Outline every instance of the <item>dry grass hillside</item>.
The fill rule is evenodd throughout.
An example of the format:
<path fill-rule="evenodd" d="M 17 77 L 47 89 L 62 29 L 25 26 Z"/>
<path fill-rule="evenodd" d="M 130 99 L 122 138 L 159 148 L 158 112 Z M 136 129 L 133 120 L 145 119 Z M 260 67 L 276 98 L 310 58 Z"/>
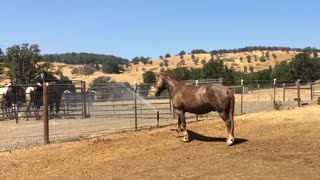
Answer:
<path fill-rule="evenodd" d="M 162 68 L 166 70 L 169 69 L 173 69 L 178 67 L 198 68 L 202 68 L 204 63 L 209 61 L 211 58 L 211 54 L 195 54 L 193 60 L 191 55 L 184 55 L 183 58 L 184 63 L 178 63 L 182 60 L 180 56 L 176 56 L 165 58 L 169 62 L 167 67 L 159 65 L 165 61 L 162 59 L 153 59 L 151 64 L 131 64 L 126 68 L 124 73 L 118 74 L 106 74 L 100 71 L 88 76 L 82 75 L 75 75 L 70 72 L 75 68 L 83 66 L 81 65 L 70 65 L 62 63 L 53 63 L 54 68 L 51 70 L 54 72 L 58 70 L 62 71 L 64 76 L 68 77 L 72 80 L 80 80 L 85 81 L 88 86 L 96 77 L 102 76 L 108 76 L 113 80 L 119 82 L 127 82 L 131 84 L 135 81 L 139 83 L 143 82 L 142 74 L 147 71 L 160 72 Z M 246 66 L 248 73 L 251 65 L 253 67 L 253 71 L 257 71 L 262 70 L 281 62 L 282 61 L 290 61 L 298 52 L 291 51 L 287 52 L 283 51 L 251 51 L 253 52 L 230 53 L 226 53 L 218 56 L 214 56 L 213 58 L 223 60 L 225 65 L 226 65 L 230 68 L 234 68 L 235 70 L 243 72 Z M 260 62 L 260 58 L 264 53 L 265 57 L 267 52 L 269 52 L 269 59 L 266 60 L 266 62 Z M 249 63 L 247 59 L 247 55 L 251 57 L 251 62 Z M 3 84 L 8 80 L 3 80 L 1 84 Z"/>
<path fill-rule="evenodd" d="M 66 76 L 73 80 L 81 80 L 86 81 L 87 84 L 90 84 L 94 78 L 101 76 L 107 76 L 114 80 L 118 82 L 129 82 L 131 85 L 135 80 L 139 83 L 143 82 L 142 74 L 147 71 L 160 72 L 162 68 L 167 69 L 172 69 L 177 68 L 177 64 L 182 61 L 181 60 L 180 56 L 172 56 L 174 57 L 164 58 L 168 60 L 168 65 L 166 68 L 165 66 L 161 67 L 160 65 L 165 60 L 161 59 L 153 59 L 151 64 L 146 64 L 140 63 L 136 65 L 135 64 L 131 64 L 126 68 L 124 73 L 120 74 L 106 74 L 102 72 L 96 72 L 92 75 L 88 76 L 77 76 L 70 74 L 73 66 L 56 63 L 54 63 L 55 67 L 62 67 L 61 70 L 64 74 Z M 288 51 L 290 52 L 280 51 L 269 51 L 269 59 L 264 62 L 260 62 L 260 58 L 263 52 L 265 55 L 268 51 L 251 51 L 253 52 L 230 53 L 226 53 L 219 57 L 219 59 L 224 61 L 224 64 L 231 68 L 231 67 L 238 71 L 244 72 L 244 67 L 247 67 L 248 71 L 250 66 L 254 67 L 254 71 L 262 70 L 267 68 L 271 65 L 273 67 L 278 63 L 282 61 L 289 61 L 299 52 Z M 211 58 L 211 54 L 195 54 L 194 61 L 191 55 L 185 55 L 183 58 L 185 64 L 182 64 L 181 67 L 196 68 L 202 68 L 203 66 L 202 61 L 208 62 Z M 247 57 L 249 54 L 251 57 L 251 62 L 248 64 Z M 214 59 L 217 59 L 217 56 L 214 56 Z M 195 60 L 198 60 L 198 63 L 195 63 Z M 274 59 L 273 53 L 276 57 Z M 256 56 L 257 60 L 254 60 Z M 242 61 L 240 60 L 242 56 Z"/>

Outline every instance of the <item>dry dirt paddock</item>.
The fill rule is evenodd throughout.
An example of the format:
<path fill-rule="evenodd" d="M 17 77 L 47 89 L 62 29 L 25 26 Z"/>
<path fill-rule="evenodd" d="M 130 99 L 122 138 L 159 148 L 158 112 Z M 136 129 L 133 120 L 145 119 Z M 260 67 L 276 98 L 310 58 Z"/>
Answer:
<path fill-rule="evenodd" d="M 320 106 L 312 106 L 289 110 L 262 112 L 243 115 L 235 117 L 236 125 L 236 144 L 228 147 L 225 142 L 225 126 L 221 120 L 208 120 L 188 124 L 191 142 L 183 143 L 174 130 L 175 126 L 164 127 L 157 129 L 108 135 L 87 140 L 42 146 L 32 148 L 0 153 L 0 179 L 138 179 L 309 179 L 320 179 Z"/>

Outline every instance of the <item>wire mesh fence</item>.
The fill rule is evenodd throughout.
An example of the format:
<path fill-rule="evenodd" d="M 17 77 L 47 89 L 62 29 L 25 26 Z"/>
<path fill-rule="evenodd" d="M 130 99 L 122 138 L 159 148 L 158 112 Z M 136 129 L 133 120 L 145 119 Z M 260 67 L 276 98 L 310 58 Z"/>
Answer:
<path fill-rule="evenodd" d="M 101 84 L 95 87 L 87 88 L 83 82 L 73 82 L 76 90 L 76 93 L 63 92 L 60 101 L 59 114 L 56 111 L 57 106 L 53 106 L 52 113 L 49 112 L 49 142 L 55 142 L 64 141 L 128 130 L 161 126 L 176 123 L 178 122 L 174 116 L 174 111 L 169 93 L 164 91 L 159 98 L 154 96 L 155 89 L 153 84 L 143 84 L 131 86 L 126 83 L 115 83 Z M 281 109 L 303 106 L 309 104 L 317 102 L 317 92 L 320 91 L 320 84 L 316 83 L 295 81 L 289 82 L 265 81 L 254 81 L 250 82 L 236 82 L 231 86 L 227 86 L 234 92 L 236 100 L 235 111 L 236 115 L 246 113 L 271 110 L 277 107 Z M 29 116 L 26 111 L 28 100 L 24 102 L 19 102 L 19 107 L 14 115 L 8 116 L 5 111 L 1 111 L 0 124 L 0 151 L 43 144 L 45 131 L 43 118 L 37 119 L 36 111 L 39 111 L 39 116 L 43 116 L 43 105 L 39 109 L 33 108 Z M 207 119 L 214 119 L 219 118 L 217 113 L 213 112 L 205 115 L 186 114 L 187 121 L 193 121 Z M 199 80 L 189 81 L 188 84 L 199 85 L 204 85 L 214 83 L 223 83 L 220 78 L 211 80 Z M 2 109 L 9 108 L 4 104 L 7 102 L 1 102 Z"/>

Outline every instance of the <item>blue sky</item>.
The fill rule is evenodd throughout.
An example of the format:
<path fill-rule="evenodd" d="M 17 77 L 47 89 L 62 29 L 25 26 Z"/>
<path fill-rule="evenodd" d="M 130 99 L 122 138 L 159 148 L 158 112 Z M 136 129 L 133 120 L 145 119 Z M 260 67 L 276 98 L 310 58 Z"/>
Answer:
<path fill-rule="evenodd" d="M 0 48 L 4 51 L 12 45 L 26 43 L 39 45 L 42 54 L 53 53 L 82 52 L 110 54 L 130 59 L 136 56 L 142 56 L 156 58 L 167 53 L 173 55 L 177 54 L 182 50 L 189 52 L 194 49 L 202 49 L 207 50 L 239 48 L 247 46 L 284 46 L 300 48 L 310 46 L 320 48 L 320 1 L 314 0 L 295 1 L 283 0 L 270 0 L 266 1 L 250 0 L 226 0 L 222 1 L 206 0 L 160 0 L 156 1 L 148 0 L 56 0 L 52 1 L 38 0 L 0 0 Z"/>

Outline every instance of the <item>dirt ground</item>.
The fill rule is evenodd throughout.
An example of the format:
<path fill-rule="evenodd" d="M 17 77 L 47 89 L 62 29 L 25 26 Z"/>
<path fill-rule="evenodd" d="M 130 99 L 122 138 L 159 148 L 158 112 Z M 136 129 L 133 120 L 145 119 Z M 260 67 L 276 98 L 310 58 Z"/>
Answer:
<path fill-rule="evenodd" d="M 320 179 L 320 106 L 310 106 L 290 110 L 272 111 L 248 114 L 235 117 L 235 126 L 236 144 L 228 147 L 225 142 L 226 129 L 223 121 L 211 120 L 202 121 L 188 124 L 191 142 L 185 144 L 174 130 L 175 126 L 164 127 L 157 129 L 108 135 L 102 137 L 74 142 L 68 142 L 12 151 L 12 152 L 0 152 L 0 179 Z"/>

